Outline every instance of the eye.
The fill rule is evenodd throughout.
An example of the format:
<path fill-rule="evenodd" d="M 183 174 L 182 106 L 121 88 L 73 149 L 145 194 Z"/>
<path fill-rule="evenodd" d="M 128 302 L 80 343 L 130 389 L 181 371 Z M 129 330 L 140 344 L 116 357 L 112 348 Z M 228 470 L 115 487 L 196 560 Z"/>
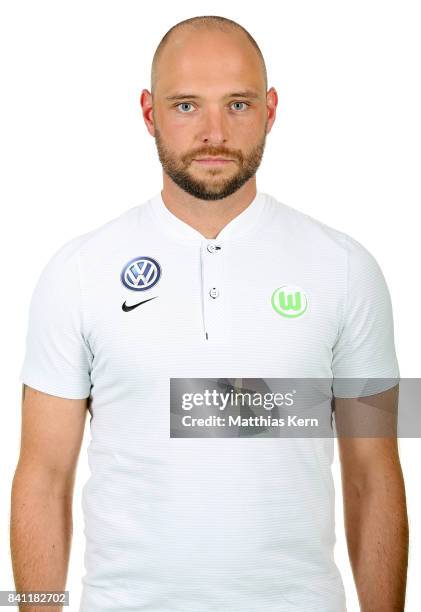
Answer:
<path fill-rule="evenodd" d="M 237 101 L 232 103 L 233 104 L 245 104 L 248 108 L 249 104 L 248 103 L 241 101 Z"/>
<path fill-rule="evenodd" d="M 180 107 L 181 106 L 192 106 L 191 103 L 183 102 L 181 103 L 177 105 L 176 104 L 176 108 Z M 186 114 L 188 114 L 183 112 L 185 111 L 181 111 L 182 113 Z"/>

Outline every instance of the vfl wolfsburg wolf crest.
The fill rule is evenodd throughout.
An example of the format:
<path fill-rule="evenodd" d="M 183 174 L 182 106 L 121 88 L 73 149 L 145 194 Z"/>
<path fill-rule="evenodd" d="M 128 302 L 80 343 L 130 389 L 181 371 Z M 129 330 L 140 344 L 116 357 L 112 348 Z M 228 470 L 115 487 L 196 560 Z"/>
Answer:
<path fill-rule="evenodd" d="M 303 315 L 307 308 L 308 304 L 308 300 L 306 294 L 300 287 L 293 285 L 283 285 L 274 291 L 271 298 L 271 302 L 274 309 L 277 313 L 287 318 L 295 318 Z"/>

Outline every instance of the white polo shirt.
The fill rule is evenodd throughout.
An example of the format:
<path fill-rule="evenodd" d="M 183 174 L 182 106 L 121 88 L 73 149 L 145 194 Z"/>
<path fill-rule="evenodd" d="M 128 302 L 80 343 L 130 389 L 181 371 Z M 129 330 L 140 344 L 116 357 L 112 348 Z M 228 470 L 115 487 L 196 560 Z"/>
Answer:
<path fill-rule="evenodd" d="M 167 210 L 160 193 L 100 227 L 66 242 L 52 257 L 41 274 L 31 300 L 25 357 L 20 378 L 26 385 L 63 398 L 91 398 L 91 439 L 88 449 L 91 476 L 83 487 L 86 551 L 80 612 L 346 612 L 344 587 L 334 559 L 334 491 L 331 470 L 334 446 L 333 438 L 179 437 L 170 436 L 170 378 L 231 378 L 332 377 L 335 391 L 335 377 L 398 378 L 391 302 L 385 279 L 375 259 L 358 241 L 258 190 L 252 204 L 223 228 L 216 239 L 208 239 Z"/>

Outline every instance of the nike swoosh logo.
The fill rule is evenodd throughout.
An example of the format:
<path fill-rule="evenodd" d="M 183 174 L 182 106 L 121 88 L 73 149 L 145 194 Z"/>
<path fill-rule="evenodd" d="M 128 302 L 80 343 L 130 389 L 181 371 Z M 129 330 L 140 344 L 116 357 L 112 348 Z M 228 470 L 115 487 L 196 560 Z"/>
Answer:
<path fill-rule="evenodd" d="M 140 305 L 145 303 L 156 298 L 157 296 L 150 298 L 142 301 L 136 304 L 132 305 L 126 305 L 126 300 L 122 305 L 122 309 L 124 312 L 128 312 L 136 308 Z"/>

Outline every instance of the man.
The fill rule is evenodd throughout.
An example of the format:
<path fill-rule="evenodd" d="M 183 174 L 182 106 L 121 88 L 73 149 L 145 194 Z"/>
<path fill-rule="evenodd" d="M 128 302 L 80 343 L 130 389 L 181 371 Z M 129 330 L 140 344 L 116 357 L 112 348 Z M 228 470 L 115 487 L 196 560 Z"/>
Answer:
<path fill-rule="evenodd" d="M 21 454 L 13 485 L 11 537 L 14 572 L 17 590 L 62 590 L 65 586 L 71 535 L 71 505 L 74 476 L 88 407 L 92 438 L 88 451 L 92 474 L 82 493 L 87 541 L 81 612 L 115 612 L 149 610 L 159 612 L 345 612 L 344 586 L 334 561 L 334 496 L 331 473 L 333 439 L 319 437 L 269 437 L 261 429 L 237 436 L 215 429 L 210 434 L 184 433 L 169 398 L 177 381 L 217 380 L 221 387 L 235 389 L 239 379 L 334 378 L 335 409 L 349 415 L 356 402 L 340 394 L 339 378 L 398 379 L 390 295 L 377 262 L 357 240 L 281 203 L 256 188 L 256 173 L 276 114 L 277 92 L 267 88 L 265 65 L 257 44 L 242 27 L 226 18 L 195 17 L 173 27 L 158 45 L 152 67 L 151 92 L 142 90 L 141 105 L 146 128 L 155 139 L 163 173 L 163 190 L 102 226 L 67 242 L 51 259 L 41 274 L 31 302 L 26 353 L 21 375 L 24 386 Z M 349 553 L 362 611 L 395 612 L 403 610 L 407 559 L 407 524 L 404 488 L 396 441 L 393 437 L 339 438 Z M 396 404 L 397 382 L 375 388 L 383 409 Z"/>

